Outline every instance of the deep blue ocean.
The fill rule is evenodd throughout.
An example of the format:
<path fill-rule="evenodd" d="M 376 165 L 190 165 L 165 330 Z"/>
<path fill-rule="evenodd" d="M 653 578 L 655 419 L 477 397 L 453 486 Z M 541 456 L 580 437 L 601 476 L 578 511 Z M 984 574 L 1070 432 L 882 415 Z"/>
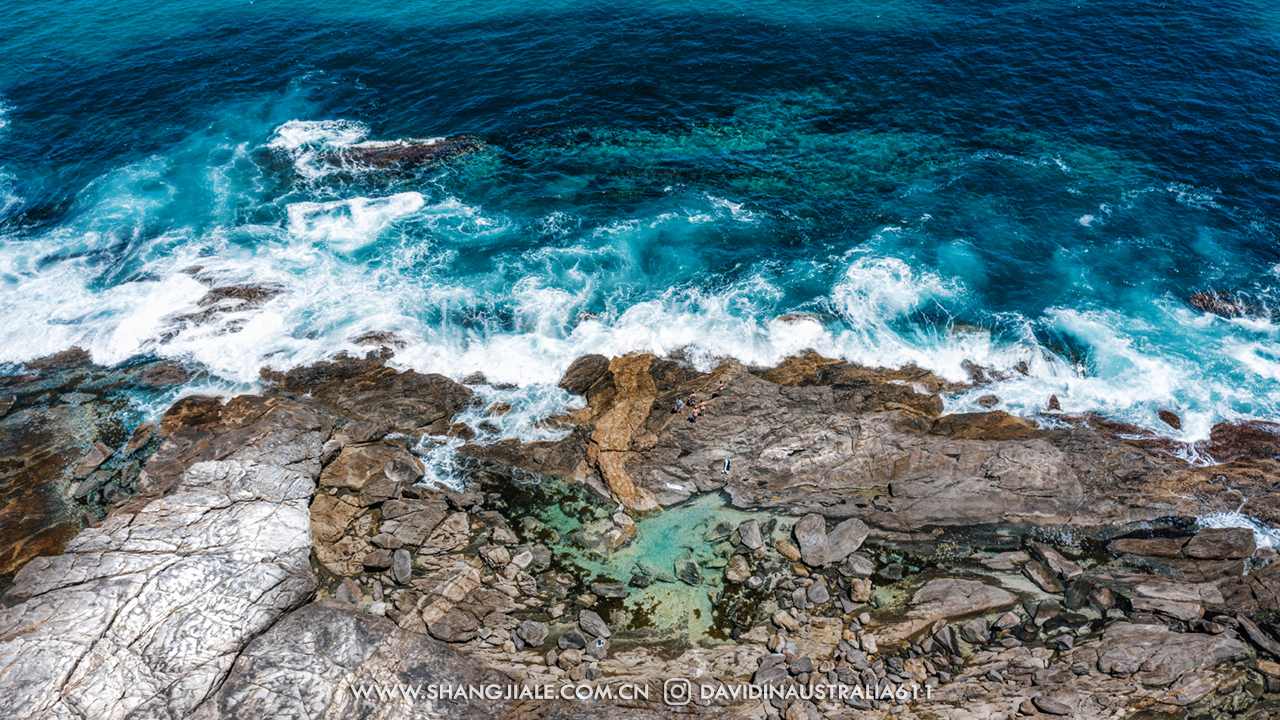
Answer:
<path fill-rule="evenodd" d="M 11 372 L 23 361 L 79 345 L 108 365 L 144 356 L 176 357 L 208 372 L 183 392 L 251 390 L 261 367 L 285 368 L 364 347 L 353 341 L 366 332 L 392 332 L 403 344 L 394 363 L 460 378 L 480 370 L 517 404 L 502 432 L 534 438 L 534 418 L 570 400 L 553 386 L 566 365 L 582 353 L 673 352 L 706 369 L 727 357 L 763 365 L 807 349 L 872 365 L 920 365 L 954 380 L 967 380 L 966 360 L 1003 381 L 947 398 L 950 411 L 976 410 L 979 395 L 998 394 L 1001 408 L 1030 416 L 1055 393 L 1066 411 L 1096 411 L 1185 439 L 1201 438 L 1220 419 L 1280 418 L 1280 10 L 1273 0 L 1225 2 L 904 0 L 602 3 L 571 2 L 199 2 L 36 0 L 0 10 L 0 361 Z M 475 151 L 411 168 L 328 161 L 338 153 L 468 135 Z M 212 285 L 272 287 L 272 297 L 191 321 Z M 1188 298 L 1206 290 L 1230 294 L 1250 310 L 1228 319 L 1196 309 Z M 1181 432 L 1156 419 L 1160 408 L 1182 415 Z"/>

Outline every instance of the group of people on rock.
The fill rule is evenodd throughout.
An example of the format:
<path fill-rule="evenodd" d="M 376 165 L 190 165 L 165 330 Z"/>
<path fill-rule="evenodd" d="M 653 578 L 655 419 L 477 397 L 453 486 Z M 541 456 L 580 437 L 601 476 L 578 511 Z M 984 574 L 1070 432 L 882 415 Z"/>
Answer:
<path fill-rule="evenodd" d="M 689 407 L 690 413 L 687 420 L 691 423 L 696 423 L 697 419 L 706 413 L 707 406 L 706 401 L 700 400 L 696 391 L 692 391 L 687 401 L 677 398 L 672 414 L 678 414 L 682 412 L 685 407 Z M 726 385 L 722 380 L 718 382 L 716 391 L 711 395 L 711 399 L 720 398 Z"/>

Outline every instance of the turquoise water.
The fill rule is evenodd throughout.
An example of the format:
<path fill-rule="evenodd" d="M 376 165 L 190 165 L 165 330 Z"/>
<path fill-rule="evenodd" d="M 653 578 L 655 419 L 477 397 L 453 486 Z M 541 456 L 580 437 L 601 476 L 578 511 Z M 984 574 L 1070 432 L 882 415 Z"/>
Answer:
<path fill-rule="evenodd" d="M 594 583 L 620 583 L 627 587 L 625 598 L 599 596 L 594 604 L 613 630 L 687 643 L 711 638 L 725 640 L 737 621 L 738 631 L 747 631 L 778 606 L 769 598 L 785 561 L 750 561 L 750 573 L 768 579 L 768 586 L 753 590 L 725 581 L 724 570 L 734 550 L 734 530 L 743 522 L 754 518 L 761 524 L 766 545 L 772 547 L 778 539 L 788 538 L 793 521 L 778 522 L 769 512 L 746 513 L 727 506 L 726 498 L 716 493 L 703 494 L 681 505 L 679 511 L 660 511 L 637 519 L 637 533 L 615 549 L 599 539 L 612 527 L 611 508 L 586 490 L 549 482 L 518 489 L 504 487 L 515 526 L 520 528 L 524 541 L 547 543 L 558 560 L 552 571 L 566 570 L 579 582 L 569 594 L 592 593 Z M 699 568 L 695 577 L 681 577 L 679 569 L 693 563 Z M 647 578 L 649 584 L 633 582 L 635 576 Z"/>
<path fill-rule="evenodd" d="M 1222 418 L 1280 418 L 1280 257 L 1275 209 L 1280 198 L 1280 90 L 1275 75 L 1280 16 L 1270 4 L 926 2 L 700 3 L 673 1 L 642 4 L 399 3 L 383 6 L 323 2 L 28 4 L 10 10 L 0 53 L 0 359 L 7 367 L 78 344 L 104 364 L 150 355 L 177 358 L 210 371 L 200 390 L 251 389 L 262 366 L 284 368 L 363 348 L 352 340 L 371 330 L 397 334 L 397 364 L 462 377 L 475 371 L 518 388 L 488 393 L 517 404 L 498 434 L 545 437 L 533 419 L 572 402 L 553 386 L 571 359 L 585 353 L 680 352 L 704 369 L 727 357 L 766 365 L 805 348 L 878 366 L 914 363 L 961 381 L 968 360 L 1008 379 L 947 400 L 950 410 L 976 409 L 976 397 L 993 391 L 1010 412 L 1033 414 L 1055 393 L 1067 411 L 1093 410 L 1193 440 Z M 326 163 L 331 151 L 466 133 L 483 144 L 477 152 L 413 169 Z M 263 284 L 280 292 L 265 303 L 190 323 L 210 285 Z M 1186 299 L 1208 289 L 1241 295 L 1257 312 L 1230 320 L 1197 311 Z M 1165 407 L 1184 417 L 1178 433 L 1155 417 Z"/>

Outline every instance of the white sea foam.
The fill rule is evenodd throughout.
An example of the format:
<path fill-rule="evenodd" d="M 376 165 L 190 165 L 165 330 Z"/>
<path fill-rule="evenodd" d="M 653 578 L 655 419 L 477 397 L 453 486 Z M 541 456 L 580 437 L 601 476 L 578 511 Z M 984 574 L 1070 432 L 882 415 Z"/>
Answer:
<path fill-rule="evenodd" d="M 21 206 L 23 201 L 16 191 L 17 178 L 12 173 L 0 165 L 0 220 L 6 218 L 10 212 Z M 0 95 L 0 142 L 3 142 L 9 123 L 8 117 L 11 108 Z"/>
<path fill-rule="evenodd" d="M 289 233 L 295 237 L 315 243 L 324 243 L 342 252 L 350 252 L 373 242 L 391 224 L 422 209 L 426 203 L 423 196 L 416 192 L 406 192 L 382 198 L 356 198 L 326 202 L 301 202 L 290 204 L 287 209 Z"/>
<path fill-rule="evenodd" d="M 364 123 L 347 120 L 324 120 L 318 121 L 292 120 L 280 126 L 276 129 L 268 143 L 268 147 L 288 151 L 294 151 L 306 148 L 341 148 L 350 147 L 362 141 L 368 133 L 368 128 Z"/>
<path fill-rule="evenodd" d="M 727 210 L 732 218 L 736 221 L 746 223 L 754 222 L 758 219 L 756 213 L 746 208 L 744 203 L 736 203 L 726 199 L 708 195 L 706 197 L 714 209 Z"/>
<path fill-rule="evenodd" d="M 1219 339 L 1222 320 L 1169 301 L 1164 322 L 1147 321 L 1117 312 L 1054 308 L 1041 317 L 988 316 L 990 330 L 948 322 L 981 304 L 962 280 L 933 271 L 900 251 L 912 227 L 886 227 L 852 253 L 789 263 L 761 260 L 726 280 L 686 268 L 700 259 L 680 252 L 703 214 L 722 222 L 753 222 L 761 216 L 736 202 L 710 195 L 693 197 L 688 207 L 584 230 L 584 219 L 558 211 L 521 228 L 513 220 L 430 189 L 378 195 L 363 189 L 332 200 L 290 198 L 275 224 L 245 224 L 236 217 L 248 191 L 234 187 L 227 167 L 212 172 L 217 222 L 173 222 L 184 191 L 168 159 L 151 158 L 100 178 L 79 198 L 84 212 L 55 231 L 0 244 L 0 303 L 8 320 L 0 330 L 0 362 L 21 362 L 79 344 L 105 364 L 147 353 L 201 363 L 227 388 L 251 388 L 262 366 L 285 369 L 347 352 L 368 351 L 351 340 L 368 331 L 393 331 L 404 344 L 393 359 L 398 366 L 461 377 L 476 371 L 516 389 L 478 388 L 485 403 L 510 402 L 513 411 L 495 418 L 469 409 L 466 423 L 490 422 L 498 429 L 484 438 L 551 439 L 564 432 L 538 422 L 577 402 L 554 387 L 569 362 L 586 353 L 679 352 L 703 371 L 728 358 L 763 367 L 807 349 L 873 366 L 919 365 L 955 382 L 968 380 L 967 360 L 1008 379 L 947 399 L 949 410 L 977 409 L 977 397 L 995 392 L 1005 410 L 1034 416 L 1055 393 L 1066 411 L 1096 410 L 1190 440 L 1206 437 L 1213 422 L 1238 416 L 1280 416 L 1260 381 L 1280 380 L 1280 353 L 1273 324 L 1244 327 L 1227 343 Z M 293 122 L 277 126 L 267 145 L 298 160 L 310 153 L 367 143 L 365 126 L 345 121 Z M 254 284 L 274 286 L 282 292 L 259 306 L 225 312 L 200 323 L 177 319 L 199 311 L 209 285 Z M 1038 330 L 1073 337 L 1089 350 L 1088 367 L 1078 367 L 1038 344 Z M 823 282 L 827 296 L 801 307 L 787 306 L 788 290 Z M 1161 327 L 1180 327 L 1191 341 L 1171 351 L 1158 337 Z M 1167 429 L 1154 413 L 1166 407 L 1182 415 L 1182 431 Z M 656 289 L 654 264 L 670 264 L 675 286 Z M 521 233 L 555 237 L 555 243 L 512 243 Z M 248 152 L 241 142 L 218 149 L 242 163 Z M 983 272 L 957 242 L 951 259 Z M 432 447 L 443 469 L 451 450 Z M 1207 373 L 1206 363 L 1231 363 Z M 158 237 L 149 227 L 171 227 Z"/>

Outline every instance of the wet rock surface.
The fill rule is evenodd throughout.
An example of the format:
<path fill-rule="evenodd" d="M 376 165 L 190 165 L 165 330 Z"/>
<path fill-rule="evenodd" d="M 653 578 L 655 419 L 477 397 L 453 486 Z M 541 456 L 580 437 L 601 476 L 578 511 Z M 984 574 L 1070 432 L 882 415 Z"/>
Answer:
<path fill-rule="evenodd" d="M 86 351 L 75 349 L 26 363 L 23 373 L 0 377 L 0 530 L 0 576 L 11 575 L 36 556 L 56 554 L 87 524 L 99 521 L 108 509 L 136 494 L 142 465 L 160 443 L 129 402 L 128 395 L 158 396 L 190 376 L 182 367 L 168 361 L 142 362 L 111 370 L 93 365 Z"/>
<path fill-rule="evenodd" d="M 873 526 L 901 531 L 928 526 L 963 526 L 1020 523 L 1047 525 L 1071 523 L 1097 529 L 1236 508 L 1212 486 L 1227 480 L 1249 500 L 1244 511 L 1280 523 L 1280 499 L 1265 480 L 1280 472 L 1270 427 L 1219 425 L 1216 437 L 1200 449 L 1227 463 L 1211 473 L 1172 457 L 1167 448 L 1128 439 L 1131 429 L 1083 417 L 1064 430 L 1041 430 L 1032 422 L 999 411 L 943 416 L 941 399 L 928 389 L 945 389 L 947 384 L 923 371 L 880 371 L 813 356 L 793 359 L 764 372 L 728 362 L 709 375 L 646 354 L 619 358 L 582 358 L 568 372 L 561 386 L 581 391 L 587 402 L 572 435 L 557 443 L 463 448 L 472 456 L 593 484 L 633 510 L 651 510 L 650 500 L 669 507 L 699 493 L 725 491 L 740 508 L 774 508 L 797 514 L 816 512 L 828 518 L 856 517 Z M 670 409 L 695 392 L 708 404 L 705 414 L 692 423 Z M 719 397 L 712 397 L 719 381 L 727 385 Z M 733 461 L 728 475 L 720 472 L 726 459 Z"/>
<path fill-rule="evenodd" d="M 264 395 L 179 400 L 154 428 L 127 427 L 114 442 L 88 442 L 61 468 L 90 477 L 140 452 L 139 495 L 73 541 L 65 554 L 28 563 L 5 596 L 0 649 L 13 669 L 0 676 L 0 695 L 19 717 L 423 717 L 424 707 L 356 698 L 352 686 L 450 683 L 648 687 L 649 698 L 584 701 L 512 699 L 435 704 L 432 717 L 668 717 L 676 712 L 709 717 L 800 718 L 1265 718 L 1280 707 L 1280 572 L 1250 531 L 1197 529 L 1186 518 L 1241 503 L 1216 492 L 1231 482 L 1267 516 L 1276 469 L 1263 426 L 1214 429 L 1225 464 L 1196 469 L 1168 455 L 1169 447 L 1087 417 L 1052 430 L 1001 412 L 943 416 L 939 393 L 958 389 L 919 369 L 875 370 L 807 355 L 764 370 L 726 363 L 709 375 L 653 356 L 585 357 L 572 364 L 560 386 L 585 397 L 586 407 L 570 412 L 563 441 L 464 446 L 458 466 L 467 490 L 424 485 L 421 452 L 453 430 L 473 391 L 444 377 L 396 371 L 378 353 L 272 374 Z M 670 677 L 692 678 L 695 701 L 678 711 L 662 702 L 662 685 Z M 671 408 L 694 394 L 708 409 L 695 423 Z M 775 697 L 742 697 L 729 689 L 749 681 L 778 690 Z M 91 409 L 93 388 L 77 387 L 61 405 Z M 845 689 L 841 699 L 800 690 L 815 686 Z"/>

